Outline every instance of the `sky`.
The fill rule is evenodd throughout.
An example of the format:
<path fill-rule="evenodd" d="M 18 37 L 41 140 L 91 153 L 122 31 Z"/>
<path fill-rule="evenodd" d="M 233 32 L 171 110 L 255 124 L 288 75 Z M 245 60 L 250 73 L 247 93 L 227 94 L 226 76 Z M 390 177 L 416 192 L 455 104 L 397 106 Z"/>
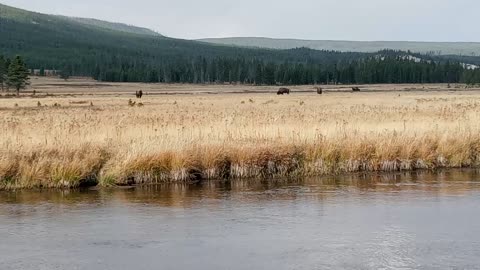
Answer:
<path fill-rule="evenodd" d="M 292 0 L 288 1 L 272 0 L 139 0 L 132 1 L 106 0 L 0 0 L 0 3 L 43 13 L 92 18 L 130 24 L 149 28 L 169 37 L 192 39 L 214 37 L 233 37 L 237 36 L 310 39 L 315 40 L 353 40 L 376 41 L 449 41 L 480 42 L 480 32 L 478 12 L 480 8 L 480 1 L 476 0 Z"/>

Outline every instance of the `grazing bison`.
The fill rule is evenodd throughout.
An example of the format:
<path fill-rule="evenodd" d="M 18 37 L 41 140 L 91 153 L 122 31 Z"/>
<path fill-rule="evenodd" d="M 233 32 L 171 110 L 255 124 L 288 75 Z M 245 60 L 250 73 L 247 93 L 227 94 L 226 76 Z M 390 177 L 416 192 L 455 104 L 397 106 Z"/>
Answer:
<path fill-rule="evenodd" d="M 137 98 L 141 99 L 143 95 L 143 91 L 141 89 L 140 91 L 136 91 L 136 96 Z"/>
<path fill-rule="evenodd" d="M 277 91 L 277 95 L 279 95 L 290 94 L 290 89 L 286 88 L 281 88 Z"/>
<path fill-rule="evenodd" d="M 321 87 L 317 87 L 315 88 L 317 93 L 317 94 L 322 95 L 323 93 L 323 89 Z"/>
<path fill-rule="evenodd" d="M 355 92 L 360 92 L 361 91 L 359 87 L 352 87 L 352 91 Z"/>

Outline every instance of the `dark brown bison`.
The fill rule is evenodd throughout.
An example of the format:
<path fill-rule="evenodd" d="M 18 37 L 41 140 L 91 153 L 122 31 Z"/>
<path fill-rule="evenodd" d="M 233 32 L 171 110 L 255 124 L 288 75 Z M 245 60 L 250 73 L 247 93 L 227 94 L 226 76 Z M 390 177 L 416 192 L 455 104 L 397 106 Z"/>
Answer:
<path fill-rule="evenodd" d="M 279 95 L 290 94 L 290 89 L 286 88 L 281 88 L 277 91 L 277 95 Z"/>
<path fill-rule="evenodd" d="M 141 89 L 140 91 L 136 91 L 136 96 L 137 98 L 141 99 L 143 95 L 143 91 Z"/>
<path fill-rule="evenodd" d="M 352 91 L 355 92 L 360 92 L 361 91 L 359 87 L 352 87 Z"/>
<path fill-rule="evenodd" d="M 322 95 L 323 93 L 323 89 L 321 87 L 317 87 L 315 88 L 317 93 L 317 94 Z"/>

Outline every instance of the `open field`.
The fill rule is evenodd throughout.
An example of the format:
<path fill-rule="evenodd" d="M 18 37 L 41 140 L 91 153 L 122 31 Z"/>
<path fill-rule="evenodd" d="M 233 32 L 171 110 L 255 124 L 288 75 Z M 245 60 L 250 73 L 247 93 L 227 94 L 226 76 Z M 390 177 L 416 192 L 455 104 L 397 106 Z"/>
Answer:
<path fill-rule="evenodd" d="M 129 83 L 110 83 L 98 82 L 91 79 L 79 78 L 73 78 L 66 81 L 55 78 L 35 77 L 31 78 L 32 86 L 26 91 L 31 93 L 34 89 L 41 94 L 64 95 L 70 95 L 119 96 L 127 94 L 132 95 L 135 91 L 142 90 L 148 94 L 153 95 L 195 94 L 208 94 L 231 93 L 239 94 L 258 93 L 275 93 L 279 87 L 273 86 L 226 85 L 196 84 L 151 84 Z M 447 84 L 379 84 L 361 86 L 363 92 L 415 91 L 464 91 L 468 90 L 473 91 L 480 91 L 480 86 L 476 88 L 467 87 L 462 84 L 452 84 L 449 89 Z M 351 85 L 326 85 L 322 87 L 327 91 L 338 92 L 351 92 Z M 312 92 L 314 88 L 310 85 L 289 87 L 296 92 Z"/>
<path fill-rule="evenodd" d="M 363 171 L 389 171 L 459 167 L 475 167 L 480 165 L 480 90 L 453 84 L 449 90 L 446 85 L 383 85 L 361 86 L 366 90 L 356 94 L 346 90 L 348 86 L 328 86 L 325 95 L 314 94 L 311 86 L 290 87 L 295 91 L 290 95 L 280 96 L 275 95 L 276 87 L 259 87 L 236 85 L 178 85 L 112 84 L 76 79 L 65 82 L 57 79 L 33 78 L 32 85 L 21 99 L 0 97 L 0 188 L 33 187 L 73 187 L 86 184 L 117 185 L 227 178 L 269 178 L 290 176 L 332 174 Z M 134 92 L 141 89 L 148 94 L 141 100 L 135 99 Z M 30 95 L 35 88 L 36 96 Z"/>

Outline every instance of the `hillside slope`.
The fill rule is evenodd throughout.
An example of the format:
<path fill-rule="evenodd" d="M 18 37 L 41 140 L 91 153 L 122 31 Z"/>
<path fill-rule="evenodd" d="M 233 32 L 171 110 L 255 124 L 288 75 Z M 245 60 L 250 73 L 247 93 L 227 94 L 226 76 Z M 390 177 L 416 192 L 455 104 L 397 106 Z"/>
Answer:
<path fill-rule="evenodd" d="M 441 55 L 480 55 L 480 43 L 452 42 L 419 42 L 397 41 L 339 41 L 317 40 L 283 39 L 277 39 L 258 37 L 233 37 L 231 38 L 214 38 L 200 39 L 200 41 L 217 44 L 250 47 L 281 49 L 289 49 L 303 47 L 318 50 L 333 50 L 345 52 L 376 52 L 386 49 L 408 51 L 408 50 L 419 53 L 433 53 Z"/>
<path fill-rule="evenodd" d="M 173 65 L 200 58 L 206 59 L 221 58 L 242 58 L 263 60 L 301 62 L 309 61 L 331 63 L 346 59 L 363 57 L 365 55 L 356 53 L 346 54 L 309 50 L 283 50 L 236 48 L 187 40 L 175 39 L 153 34 L 147 30 L 128 26 L 88 19 L 74 19 L 67 17 L 36 13 L 7 6 L 0 4 L 0 54 L 11 56 L 18 54 L 24 55 L 29 66 L 36 68 L 42 67 L 50 69 L 57 69 L 67 65 L 71 66 L 75 74 L 91 74 L 93 69 L 100 66 L 106 67 L 119 66 L 131 69 L 164 65 L 168 64 Z"/>
<path fill-rule="evenodd" d="M 149 29 L 145 28 L 128 25 L 120 23 L 115 23 L 88 18 L 83 18 L 71 17 L 56 15 L 48 15 L 24 10 L 0 4 L 0 19 L 15 21 L 25 23 L 30 23 L 34 25 L 39 24 L 46 19 L 48 23 L 65 23 L 65 22 L 82 24 L 86 26 L 90 26 L 95 29 L 113 30 L 127 33 L 147 35 L 156 36 L 161 35 Z"/>

